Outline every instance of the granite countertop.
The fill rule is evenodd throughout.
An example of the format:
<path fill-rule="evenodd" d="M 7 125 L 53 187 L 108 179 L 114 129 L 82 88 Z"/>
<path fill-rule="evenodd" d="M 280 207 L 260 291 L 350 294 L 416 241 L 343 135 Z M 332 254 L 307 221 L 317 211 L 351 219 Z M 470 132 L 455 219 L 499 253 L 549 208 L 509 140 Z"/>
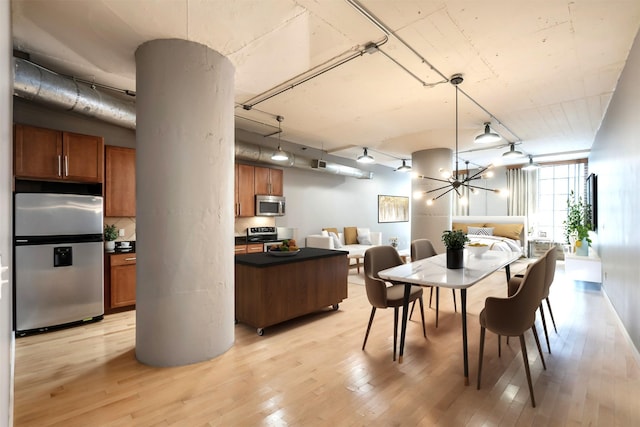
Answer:
<path fill-rule="evenodd" d="M 267 252 L 235 255 L 235 263 L 245 265 L 256 267 L 265 267 L 303 261 L 320 258 L 336 256 L 346 256 L 349 252 L 337 250 L 331 250 L 316 248 L 301 248 L 298 254 L 291 256 L 276 256 L 272 255 Z"/>

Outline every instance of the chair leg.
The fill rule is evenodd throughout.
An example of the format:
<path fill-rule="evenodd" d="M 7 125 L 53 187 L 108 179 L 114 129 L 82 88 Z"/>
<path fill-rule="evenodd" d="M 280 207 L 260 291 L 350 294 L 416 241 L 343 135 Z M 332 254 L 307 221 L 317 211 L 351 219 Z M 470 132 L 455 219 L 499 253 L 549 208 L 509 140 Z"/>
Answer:
<path fill-rule="evenodd" d="M 376 309 L 377 308 L 372 306 L 370 317 L 367 328 L 363 344 L 362 349 L 364 351 L 367 341 L 371 326 L 375 315 Z"/>
<path fill-rule="evenodd" d="M 501 357 L 501 335 L 498 335 L 498 356 Z M 507 341 L 508 339 L 510 337 L 507 337 Z"/>
<path fill-rule="evenodd" d="M 554 329 L 554 330 L 557 334 L 557 330 L 555 322 L 551 308 L 548 296 L 546 299 L 546 300 L 549 312 L 551 316 L 552 321 Z"/>
<path fill-rule="evenodd" d="M 431 308 L 432 304 L 433 290 L 433 286 L 431 286 L 430 289 L 429 304 L 429 308 Z"/>
<path fill-rule="evenodd" d="M 534 324 L 533 324 L 531 329 L 534 335 L 534 336 L 539 353 L 542 363 L 544 370 L 546 370 L 546 366 L 541 347 L 537 331 L 537 329 Z"/>
<path fill-rule="evenodd" d="M 528 359 L 526 348 L 525 339 L 523 333 L 519 337 L 521 346 L 521 350 L 528 384 L 532 406 L 535 408 L 535 399 L 533 390 L 531 377 Z"/>
<path fill-rule="evenodd" d="M 424 311 L 423 300 L 421 296 L 419 299 L 419 305 L 421 314 L 423 333 L 423 334 L 426 339 L 426 327 L 425 322 Z M 415 300 L 414 303 L 415 305 Z"/>
<path fill-rule="evenodd" d="M 484 347 L 485 335 L 486 331 L 484 327 L 481 327 L 480 335 L 479 354 L 478 368 L 477 387 L 478 391 L 480 389 L 481 379 L 482 366 L 483 360 L 483 355 Z"/>
<path fill-rule="evenodd" d="M 549 354 L 551 354 L 550 346 L 547 329 L 545 315 L 544 316 L 542 301 L 539 306 L 539 310 L 541 317 L 544 332 L 548 350 Z"/>
<path fill-rule="evenodd" d="M 411 320 L 413 312 L 415 307 L 416 301 L 414 300 L 412 305 L 411 308 L 410 313 L 408 319 Z"/>
<path fill-rule="evenodd" d="M 439 311 L 439 287 L 436 287 L 436 321 L 435 325 L 436 329 L 438 327 Z"/>
<path fill-rule="evenodd" d="M 393 361 L 397 360 L 396 359 L 397 345 L 397 333 L 398 321 L 399 307 L 394 307 L 394 334 L 393 341 L 394 339 L 393 352 Z"/>
<path fill-rule="evenodd" d="M 454 308 L 454 312 L 457 312 L 457 308 L 456 299 L 455 289 L 452 289 L 453 297 Z"/>

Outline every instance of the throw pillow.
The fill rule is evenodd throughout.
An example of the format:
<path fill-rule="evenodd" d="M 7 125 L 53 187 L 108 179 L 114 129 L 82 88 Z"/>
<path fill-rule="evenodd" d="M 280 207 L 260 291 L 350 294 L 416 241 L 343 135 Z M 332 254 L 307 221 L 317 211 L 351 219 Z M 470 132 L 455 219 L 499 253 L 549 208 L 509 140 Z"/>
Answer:
<path fill-rule="evenodd" d="M 469 226 L 468 229 L 468 234 L 484 236 L 493 236 L 493 232 L 494 228 L 492 227 L 473 227 Z"/>
<path fill-rule="evenodd" d="M 372 245 L 369 228 L 357 228 L 357 239 L 359 244 L 364 245 Z"/>
<path fill-rule="evenodd" d="M 461 230 L 465 233 L 467 233 L 472 234 L 468 232 L 468 227 L 482 227 L 485 225 L 482 223 L 460 223 L 454 222 L 453 221 L 451 230 Z"/>
<path fill-rule="evenodd" d="M 494 228 L 494 235 L 509 238 L 515 240 L 519 240 L 524 227 L 524 224 L 506 224 L 490 223 L 492 224 L 485 224 Z"/>
<path fill-rule="evenodd" d="M 333 241 L 334 249 L 338 249 L 342 247 L 342 245 L 339 238 L 337 234 L 333 232 L 331 232 L 329 233 Z"/>
<path fill-rule="evenodd" d="M 328 231 L 324 230 L 322 230 L 321 235 L 324 237 L 329 237 L 329 235 Z"/>
<path fill-rule="evenodd" d="M 329 233 L 333 232 L 336 233 L 337 236 L 338 232 L 337 228 L 324 228 L 321 230 L 327 231 Z"/>
<path fill-rule="evenodd" d="M 344 227 L 344 235 L 345 243 L 346 245 L 353 244 L 358 244 L 357 235 L 357 227 Z"/>

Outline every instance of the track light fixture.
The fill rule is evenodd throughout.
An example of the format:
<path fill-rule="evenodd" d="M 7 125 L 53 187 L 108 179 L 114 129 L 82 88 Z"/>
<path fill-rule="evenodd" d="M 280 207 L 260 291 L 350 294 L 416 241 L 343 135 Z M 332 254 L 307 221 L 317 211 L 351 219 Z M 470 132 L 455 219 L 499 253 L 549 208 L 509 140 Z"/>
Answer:
<path fill-rule="evenodd" d="M 506 152 L 501 156 L 511 158 L 523 157 L 524 155 L 522 152 L 515 150 L 515 143 L 509 143 L 510 147 L 509 151 Z"/>
<path fill-rule="evenodd" d="M 402 162 L 402 166 L 401 166 L 394 170 L 396 171 L 403 172 L 407 172 L 412 170 L 411 166 L 407 165 L 406 164 L 406 160 L 403 159 Z"/>
<path fill-rule="evenodd" d="M 490 126 L 490 122 L 484 122 L 484 132 L 474 138 L 475 143 L 491 143 L 499 141 L 501 139 L 500 135 L 496 133 L 491 131 Z"/>
<path fill-rule="evenodd" d="M 534 170 L 539 168 L 539 165 L 536 163 L 534 163 L 531 155 L 529 155 L 529 162 L 521 169 L 529 171 L 530 170 Z"/>
<path fill-rule="evenodd" d="M 482 190 L 499 193 L 499 190 L 476 186 L 471 184 L 472 181 L 485 178 L 487 172 L 493 165 L 486 166 L 471 176 L 467 170 L 467 176 L 463 178 L 459 177 L 458 162 L 458 97 L 459 89 L 458 85 L 463 82 L 463 76 L 460 74 L 455 74 L 451 77 L 450 82 L 456 88 L 455 109 L 456 118 L 455 125 L 455 161 L 456 165 L 455 174 L 451 174 L 443 179 L 418 175 L 417 178 L 423 179 L 427 179 L 447 184 L 431 190 L 415 194 L 415 197 L 422 197 L 422 194 L 427 194 L 444 190 L 442 193 L 435 197 L 427 200 L 427 205 L 431 206 L 434 201 L 453 191 L 457 194 L 460 200 L 464 203 L 466 200 L 465 195 L 461 192 L 464 188 L 473 193 L 477 190 Z M 444 171 L 441 168 L 441 173 Z"/>
<path fill-rule="evenodd" d="M 362 155 L 358 156 L 357 161 L 357 162 L 364 163 L 372 163 L 374 162 L 374 158 L 368 154 L 368 149 L 365 147 Z"/>
<path fill-rule="evenodd" d="M 281 128 L 281 123 L 284 119 L 284 117 L 277 114 L 276 119 L 278 122 L 278 146 L 277 151 L 272 154 L 271 159 L 277 161 L 285 161 L 289 159 L 288 154 L 284 151 L 281 148 L 280 140 L 282 131 Z"/>

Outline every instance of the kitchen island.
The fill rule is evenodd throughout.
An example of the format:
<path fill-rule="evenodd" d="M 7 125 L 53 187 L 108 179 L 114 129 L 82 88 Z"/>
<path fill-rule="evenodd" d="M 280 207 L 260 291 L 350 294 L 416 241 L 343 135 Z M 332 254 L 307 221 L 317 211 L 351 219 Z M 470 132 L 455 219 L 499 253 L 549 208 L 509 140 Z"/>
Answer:
<path fill-rule="evenodd" d="M 331 306 L 337 310 L 341 301 L 347 298 L 347 285 L 348 267 L 347 252 L 343 251 L 314 248 L 301 248 L 299 253 L 292 256 L 277 256 L 267 253 L 255 253 L 235 256 L 235 315 L 237 321 L 256 328 L 259 335 L 263 335 L 264 328 Z"/>

